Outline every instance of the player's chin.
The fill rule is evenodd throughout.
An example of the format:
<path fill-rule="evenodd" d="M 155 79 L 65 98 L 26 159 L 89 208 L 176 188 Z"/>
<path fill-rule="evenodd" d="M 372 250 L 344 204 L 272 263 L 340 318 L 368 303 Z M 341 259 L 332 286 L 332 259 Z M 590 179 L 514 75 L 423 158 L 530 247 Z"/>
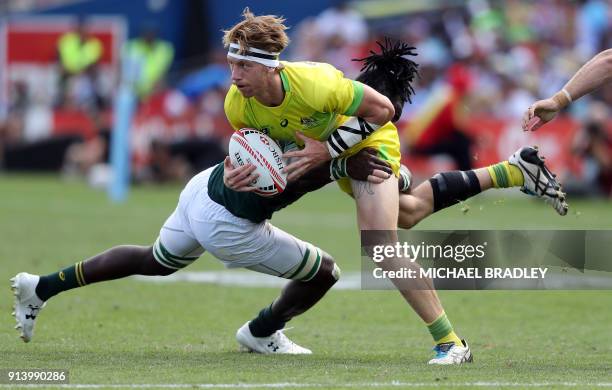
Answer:
<path fill-rule="evenodd" d="M 249 98 L 254 96 L 254 94 L 252 90 L 247 87 L 238 87 L 238 90 L 244 98 Z"/>

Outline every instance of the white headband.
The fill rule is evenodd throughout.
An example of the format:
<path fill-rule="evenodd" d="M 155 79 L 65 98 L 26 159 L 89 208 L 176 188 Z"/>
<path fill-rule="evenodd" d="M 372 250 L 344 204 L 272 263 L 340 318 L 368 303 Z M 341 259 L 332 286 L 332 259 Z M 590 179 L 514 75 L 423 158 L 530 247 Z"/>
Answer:
<path fill-rule="evenodd" d="M 279 53 L 275 53 L 249 47 L 246 51 L 244 55 L 240 53 L 240 45 L 235 43 L 230 43 L 228 52 L 228 56 L 233 58 L 238 59 L 256 62 L 266 66 L 275 68 L 280 65 L 279 59 Z"/>

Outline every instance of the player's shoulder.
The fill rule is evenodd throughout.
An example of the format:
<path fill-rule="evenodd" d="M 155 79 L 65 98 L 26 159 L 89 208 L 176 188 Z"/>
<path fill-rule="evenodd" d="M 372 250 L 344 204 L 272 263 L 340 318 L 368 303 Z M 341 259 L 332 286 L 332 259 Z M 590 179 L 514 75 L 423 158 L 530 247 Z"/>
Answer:
<path fill-rule="evenodd" d="M 303 71 L 332 70 L 337 70 L 333 65 L 326 63 L 322 62 L 308 61 L 281 61 L 281 63 L 285 69 L 291 69 L 299 71 L 301 70 Z"/>
<path fill-rule="evenodd" d="M 330 64 L 319 62 L 304 61 L 296 62 L 287 62 L 283 61 L 283 70 L 290 80 L 291 81 L 313 80 L 324 78 L 325 79 L 343 77 L 343 73 Z"/>
<path fill-rule="evenodd" d="M 326 95 L 335 91 L 343 78 L 343 74 L 333 66 L 326 63 L 304 61 L 302 62 L 283 62 L 284 67 L 283 72 L 289 84 L 291 90 L 294 95 L 301 96 L 304 101 L 312 103 L 316 100 L 323 99 Z"/>

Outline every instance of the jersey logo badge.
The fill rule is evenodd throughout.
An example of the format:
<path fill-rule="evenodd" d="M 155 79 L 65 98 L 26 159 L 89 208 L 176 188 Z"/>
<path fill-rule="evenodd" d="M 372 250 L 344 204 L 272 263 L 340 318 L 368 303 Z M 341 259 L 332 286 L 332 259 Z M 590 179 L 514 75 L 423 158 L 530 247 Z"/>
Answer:
<path fill-rule="evenodd" d="M 310 117 L 302 117 L 300 120 L 301 124 L 306 128 L 311 128 L 317 126 L 319 122 L 317 119 Z"/>

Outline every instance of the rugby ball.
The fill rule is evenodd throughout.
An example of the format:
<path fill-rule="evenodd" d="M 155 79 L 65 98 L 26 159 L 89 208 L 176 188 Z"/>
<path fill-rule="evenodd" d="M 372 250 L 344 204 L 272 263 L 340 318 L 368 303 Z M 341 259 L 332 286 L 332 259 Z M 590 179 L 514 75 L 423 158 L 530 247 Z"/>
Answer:
<path fill-rule="evenodd" d="M 282 193 L 287 184 L 287 175 L 281 171 L 286 166 L 282 156 L 282 148 L 271 138 L 262 132 L 255 129 L 244 128 L 233 133 L 230 140 L 229 147 L 229 155 L 232 163 L 235 167 L 252 164 L 256 167 L 256 172 L 259 176 L 253 181 L 252 185 L 256 188 L 255 193 L 262 196 L 273 196 Z"/>

